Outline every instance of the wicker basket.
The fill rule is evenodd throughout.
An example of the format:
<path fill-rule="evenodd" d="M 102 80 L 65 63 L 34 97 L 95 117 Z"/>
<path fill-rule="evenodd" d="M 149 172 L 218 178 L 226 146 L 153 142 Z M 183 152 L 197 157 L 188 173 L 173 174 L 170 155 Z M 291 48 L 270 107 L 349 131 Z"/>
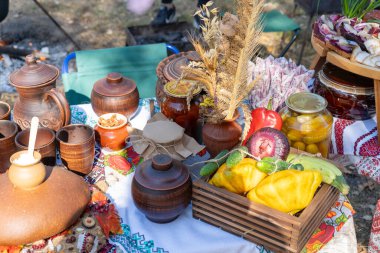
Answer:
<path fill-rule="evenodd" d="M 326 184 L 322 184 L 309 206 L 303 210 L 299 216 L 294 216 L 278 211 L 266 206 L 252 202 L 246 198 L 209 184 L 203 179 L 199 179 L 193 183 L 192 207 L 193 213 L 193 217 L 201 220 L 218 227 L 224 230 L 242 237 L 247 240 L 262 245 L 268 249 L 277 252 L 300 252 L 309 240 L 313 233 L 319 226 L 328 212 L 339 197 L 339 191 L 335 188 Z"/>

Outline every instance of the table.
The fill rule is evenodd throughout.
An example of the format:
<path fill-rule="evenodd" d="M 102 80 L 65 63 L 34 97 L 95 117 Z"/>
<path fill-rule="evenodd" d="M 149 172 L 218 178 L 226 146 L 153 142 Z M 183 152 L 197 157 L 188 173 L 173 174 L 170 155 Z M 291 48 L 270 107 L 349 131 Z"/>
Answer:
<path fill-rule="evenodd" d="M 106 166 L 101 166 L 103 162 L 101 157 L 97 162 L 100 167 L 104 167 L 106 178 L 110 186 L 107 190 L 107 194 L 115 203 L 120 216 L 122 219 L 123 234 L 111 236 L 110 241 L 117 246 L 120 251 L 125 252 L 179 252 L 183 253 L 200 252 L 205 252 L 209 253 L 216 252 L 269 252 L 262 247 L 203 222 L 192 217 L 191 205 L 173 222 L 166 224 L 157 224 L 150 221 L 137 209 L 133 202 L 131 195 L 131 183 L 133 176 L 133 172 L 124 176 L 115 172 L 110 168 Z M 319 252 L 356 252 L 356 237 L 350 204 L 341 197 L 338 206 L 330 212 L 319 235 L 314 238 L 314 243 L 310 247 L 319 247 L 321 242 L 328 240 L 334 235 L 333 239 Z M 84 123 L 92 126 L 96 124 L 97 118 L 92 109 L 90 104 L 71 106 L 72 116 L 72 123 Z M 131 120 L 132 126 L 142 130 L 146 122 L 150 118 L 149 99 L 140 100 L 139 111 Z M 191 164 L 195 159 L 207 159 L 206 155 L 205 157 L 191 158 L 184 162 Z M 158 105 L 155 105 L 155 111 L 159 111 Z M 103 155 L 107 155 L 107 151 L 102 151 Z"/>

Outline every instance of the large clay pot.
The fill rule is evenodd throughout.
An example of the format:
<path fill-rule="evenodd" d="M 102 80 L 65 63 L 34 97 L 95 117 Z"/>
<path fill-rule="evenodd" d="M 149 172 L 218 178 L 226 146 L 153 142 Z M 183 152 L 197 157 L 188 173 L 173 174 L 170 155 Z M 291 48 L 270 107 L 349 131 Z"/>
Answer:
<path fill-rule="evenodd" d="M 92 90 L 91 97 L 91 104 L 94 111 L 98 116 L 108 113 L 118 113 L 128 117 L 134 114 L 138 108 L 139 100 L 139 93 L 136 84 L 133 80 L 127 78 L 118 73 L 109 73 L 106 77 L 96 81 Z"/>
<path fill-rule="evenodd" d="M 22 129 L 30 128 L 31 119 L 35 116 L 39 118 L 40 127 L 41 126 L 47 127 L 56 131 L 62 127 L 70 123 L 70 110 L 69 105 L 64 95 L 55 89 L 56 85 L 56 80 L 59 75 L 59 69 L 51 65 L 37 63 L 33 55 L 28 55 L 26 58 L 26 65 L 11 74 L 9 80 L 10 84 L 15 87 L 20 97 L 15 101 L 13 119 Z"/>
<path fill-rule="evenodd" d="M 238 113 L 233 119 L 229 120 L 225 120 L 219 123 L 207 123 L 203 126 L 202 133 L 203 142 L 206 147 L 206 150 L 210 153 L 211 157 L 215 157 L 221 151 L 225 149 L 230 150 L 239 143 L 242 132 L 242 127 L 235 121 L 238 116 Z"/>
<path fill-rule="evenodd" d="M 174 220 L 181 214 L 191 201 L 192 190 L 191 187 L 192 183 L 188 170 L 180 161 L 174 160 L 168 155 L 160 154 L 140 164 L 136 170 L 132 183 L 132 196 L 135 204 L 140 211 L 144 213 L 149 220 L 158 223 L 166 223 Z"/>

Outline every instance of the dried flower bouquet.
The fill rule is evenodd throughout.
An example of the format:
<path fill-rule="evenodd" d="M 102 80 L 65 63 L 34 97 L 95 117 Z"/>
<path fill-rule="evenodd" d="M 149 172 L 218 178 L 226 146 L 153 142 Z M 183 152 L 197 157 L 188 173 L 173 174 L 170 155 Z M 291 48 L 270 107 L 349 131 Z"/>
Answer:
<path fill-rule="evenodd" d="M 264 1 L 262 0 L 235 0 L 236 5 L 237 15 L 229 13 L 225 13 L 222 19 L 218 15 L 218 10 L 215 8 L 209 9 L 214 3 L 210 1 L 205 5 L 195 14 L 199 16 L 204 25 L 201 26 L 203 38 L 198 38 L 192 37 L 192 43 L 201 60 L 198 62 L 191 62 L 183 71 L 183 78 L 197 81 L 203 88 L 207 92 L 207 96 L 202 104 L 204 116 L 208 122 L 217 123 L 226 120 L 232 120 L 238 107 L 242 107 L 245 118 L 246 126 L 251 121 L 249 107 L 242 103 L 257 82 L 258 78 L 252 79 L 252 73 L 249 69 L 253 59 L 257 54 L 259 47 L 259 41 L 262 30 L 262 25 L 260 18 Z M 244 139 L 246 133 L 249 129 L 245 129 L 242 138 Z"/>

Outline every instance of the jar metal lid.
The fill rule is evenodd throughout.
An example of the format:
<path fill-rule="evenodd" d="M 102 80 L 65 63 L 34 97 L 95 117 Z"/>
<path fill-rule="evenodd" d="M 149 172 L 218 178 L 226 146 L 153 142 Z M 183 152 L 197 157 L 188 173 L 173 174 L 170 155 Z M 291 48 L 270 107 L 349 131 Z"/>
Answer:
<path fill-rule="evenodd" d="M 286 104 L 289 109 L 300 113 L 315 113 L 319 112 L 323 110 L 327 107 L 327 103 L 326 99 L 316 94 L 308 92 L 298 92 L 300 93 L 295 93 L 289 96 L 286 100 Z"/>
<path fill-rule="evenodd" d="M 200 93 L 202 88 L 193 81 L 189 80 L 181 80 L 179 81 L 171 81 L 164 85 L 164 92 L 168 95 L 174 97 L 182 98 L 186 98 L 191 89 L 193 89 L 192 91 L 192 95 L 194 96 Z M 196 85 L 196 87 L 192 86 Z"/>

